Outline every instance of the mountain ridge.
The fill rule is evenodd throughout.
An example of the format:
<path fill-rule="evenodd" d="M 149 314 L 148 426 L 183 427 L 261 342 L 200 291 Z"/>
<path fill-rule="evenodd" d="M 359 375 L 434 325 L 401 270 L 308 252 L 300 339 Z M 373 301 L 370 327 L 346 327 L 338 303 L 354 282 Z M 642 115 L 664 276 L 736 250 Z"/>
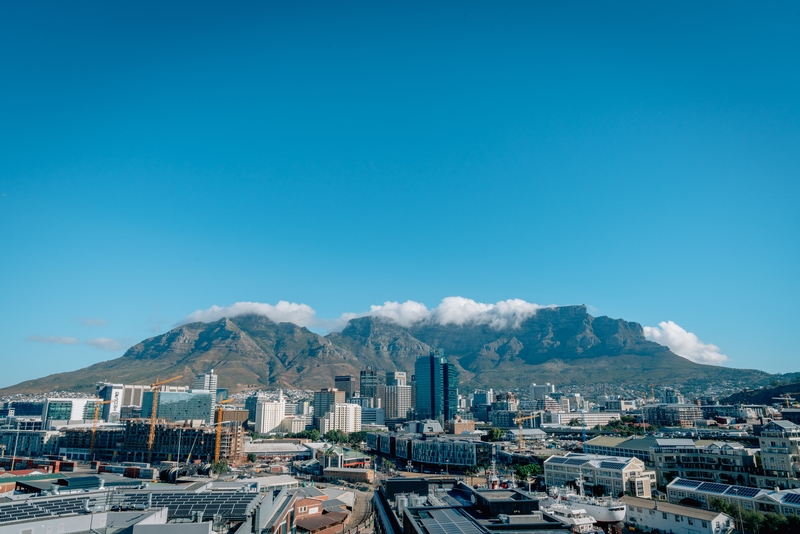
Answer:
<path fill-rule="evenodd" d="M 135 344 L 119 358 L 74 371 L 47 376 L 0 389 L 1 394 L 63 390 L 92 391 L 96 382 L 148 383 L 160 377 L 184 375 L 177 383 L 191 385 L 193 376 L 214 368 L 219 376 L 219 385 L 237 391 L 283 387 L 307 389 L 332 386 L 336 374 L 355 374 L 370 365 L 379 372 L 401 370 L 413 375 L 414 360 L 434 348 L 440 348 L 459 367 L 462 387 L 522 387 L 532 382 L 575 384 L 610 382 L 638 384 L 668 380 L 672 385 L 701 380 L 723 380 L 755 383 L 773 377 L 765 372 L 697 364 L 675 354 L 663 346 L 645 339 L 642 325 L 624 320 L 591 316 L 584 305 L 543 308 L 513 326 L 484 323 L 440 324 L 430 319 L 405 327 L 385 318 L 370 316 L 351 319 L 342 331 L 323 336 L 289 322 L 276 323 L 262 315 L 240 315 L 209 322 L 190 322 Z"/>

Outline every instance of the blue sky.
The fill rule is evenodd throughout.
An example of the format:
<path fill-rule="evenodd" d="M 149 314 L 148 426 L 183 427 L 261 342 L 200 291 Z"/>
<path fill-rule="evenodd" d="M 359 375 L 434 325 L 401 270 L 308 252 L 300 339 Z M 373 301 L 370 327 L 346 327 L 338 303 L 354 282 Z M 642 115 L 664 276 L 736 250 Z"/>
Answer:
<path fill-rule="evenodd" d="M 416 301 L 433 311 L 446 297 L 461 296 L 484 304 L 515 299 L 541 304 L 588 304 L 593 313 L 637 321 L 678 344 L 690 332 L 728 357 L 725 365 L 779 372 L 800 371 L 795 337 L 798 294 L 800 159 L 800 7 L 794 2 L 623 3 L 324 3 L 76 3 L 0 5 L 0 245 L 2 386 L 120 356 L 131 344 L 166 330 L 198 310 L 246 301 L 275 305 L 282 300 L 311 306 L 318 318 L 332 319 L 388 302 Z"/>

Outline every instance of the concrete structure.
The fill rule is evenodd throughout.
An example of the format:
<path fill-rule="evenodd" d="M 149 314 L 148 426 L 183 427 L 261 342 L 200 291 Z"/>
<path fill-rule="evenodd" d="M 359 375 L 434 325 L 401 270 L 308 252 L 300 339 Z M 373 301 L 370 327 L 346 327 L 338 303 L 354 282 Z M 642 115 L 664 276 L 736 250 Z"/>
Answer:
<path fill-rule="evenodd" d="M 323 418 L 319 419 L 318 428 L 322 435 L 332 430 L 338 430 L 346 432 L 356 432 L 361 431 L 361 407 L 355 404 L 343 403 L 337 403 L 333 405 L 332 410 L 328 411 Z"/>
<path fill-rule="evenodd" d="M 119 420 L 123 397 L 124 388 L 124 384 L 109 383 L 101 382 L 96 385 L 96 392 L 98 397 L 106 401 L 112 401 L 108 404 L 101 405 L 100 418 L 107 422 L 115 422 Z"/>
<path fill-rule="evenodd" d="M 593 428 L 599 425 L 604 426 L 613 421 L 619 421 L 621 416 L 619 412 L 585 412 L 587 413 L 571 412 L 567 413 L 559 411 L 544 411 L 541 423 L 545 424 L 568 425 L 572 426 L 577 422 L 579 427 Z"/>
<path fill-rule="evenodd" d="M 695 425 L 695 421 L 703 420 L 703 413 L 701 407 L 693 404 L 667 404 L 661 403 L 647 405 L 643 407 L 643 419 L 645 423 L 658 426 L 677 426 L 687 428 L 691 428 Z"/>
<path fill-rule="evenodd" d="M 261 434 L 266 434 L 273 433 L 279 430 L 281 423 L 285 417 L 285 399 L 281 390 L 276 401 L 269 401 L 264 398 L 259 398 L 256 407 L 255 432 Z"/>
<path fill-rule="evenodd" d="M 58 422 L 64 424 L 70 421 L 77 421 L 92 420 L 94 413 L 96 399 L 56 398 L 47 398 L 44 402 L 42 417 L 45 428 L 49 428 Z"/>
<path fill-rule="evenodd" d="M 695 441 L 685 438 L 657 438 L 653 436 L 638 438 L 617 438 L 606 436 L 601 436 L 588 441 L 585 446 L 588 453 L 640 458 L 650 468 L 656 470 L 658 486 L 663 486 L 676 477 L 689 478 L 705 481 L 729 484 L 733 483 L 748 484 L 755 480 L 757 449 L 749 448 L 737 442 L 724 442 L 704 440 Z"/>
<path fill-rule="evenodd" d="M 661 390 L 659 397 L 660 403 L 665 404 L 685 404 L 685 399 L 683 395 L 677 390 L 670 387 L 666 387 Z"/>
<path fill-rule="evenodd" d="M 449 363 L 440 349 L 430 350 L 428 355 L 417 358 L 415 365 L 416 402 L 415 411 L 418 417 L 425 418 L 449 420 L 456 415 L 458 408 L 458 372 L 454 365 Z"/>
<path fill-rule="evenodd" d="M 772 421 L 761 427 L 759 439 L 762 460 L 763 476 L 756 477 L 759 487 L 800 488 L 800 426 L 788 421 Z"/>
<path fill-rule="evenodd" d="M 216 396 L 218 380 L 218 375 L 215 374 L 213 369 L 208 373 L 206 373 L 196 376 L 194 384 L 194 390 L 206 390 L 212 392 L 214 401 L 216 402 Z"/>
<path fill-rule="evenodd" d="M 647 499 L 626 496 L 622 499 L 627 505 L 626 522 L 638 530 L 645 531 L 671 532 L 675 534 L 724 534 L 730 531 L 734 525 L 733 519 L 725 514 L 721 513 Z"/>
<path fill-rule="evenodd" d="M 193 390 L 186 392 L 159 392 L 158 399 L 157 419 L 175 422 L 181 421 L 201 420 L 210 424 L 212 420 L 213 398 L 213 393 L 207 390 Z M 153 391 L 146 391 L 143 396 L 142 403 L 142 418 L 150 418 L 152 413 Z"/>
<path fill-rule="evenodd" d="M 58 441 L 61 434 L 56 431 L 34 430 L 6 430 L 0 430 L 0 447 L 5 450 L 4 456 L 19 456 L 40 457 L 46 455 L 56 454 L 58 447 Z"/>
<path fill-rule="evenodd" d="M 463 419 L 459 416 L 454 417 L 456 418 L 447 421 L 445 425 L 445 431 L 449 434 L 460 435 L 458 434 L 474 432 L 475 428 L 475 424 L 473 420 L 469 419 Z"/>
<path fill-rule="evenodd" d="M 617 497 L 627 492 L 640 497 L 649 498 L 651 494 L 651 486 L 655 485 L 656 473 L 647 469 L 643 461 L 636 458 L 632 458 L 586 454 L 569 453 L 565 456 L 552 456 L 544 461 L 545 480 L 548 487 L 564 487 L 574 482 L 576 478 L 582 475 L 588 492 Z"/>

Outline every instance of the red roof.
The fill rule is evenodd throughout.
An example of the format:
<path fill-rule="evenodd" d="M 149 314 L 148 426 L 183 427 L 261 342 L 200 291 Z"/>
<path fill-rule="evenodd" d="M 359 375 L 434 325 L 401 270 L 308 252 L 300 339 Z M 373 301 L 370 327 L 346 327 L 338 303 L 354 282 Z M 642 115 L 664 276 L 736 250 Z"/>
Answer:
<path fill-rule="evenodd" d="M 332 512 L 324 514 L 308 516 L 296 519 L 296 525 L 298 528 L 308 532 L 313 532 L 327 528 L 334 525 L 343 523 L 347 518 L 349 514 L 342 512 Z"/>

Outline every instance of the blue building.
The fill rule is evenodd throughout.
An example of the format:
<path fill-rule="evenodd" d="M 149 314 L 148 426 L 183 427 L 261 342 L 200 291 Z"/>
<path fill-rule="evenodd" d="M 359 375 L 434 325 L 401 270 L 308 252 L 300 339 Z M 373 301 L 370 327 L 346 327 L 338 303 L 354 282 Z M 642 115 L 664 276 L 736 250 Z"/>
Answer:
<path fill-rule="evenodd" d="M 425 419 L 437 419 L 450 420 L 456 415 L 458 408 L 458 372 L 454 364 L 449 363 L 441 349 L 434 349 L 426 356 L 420 356 L 415 363 L 416 404 L 415 409 L 417 417 Z"/>

